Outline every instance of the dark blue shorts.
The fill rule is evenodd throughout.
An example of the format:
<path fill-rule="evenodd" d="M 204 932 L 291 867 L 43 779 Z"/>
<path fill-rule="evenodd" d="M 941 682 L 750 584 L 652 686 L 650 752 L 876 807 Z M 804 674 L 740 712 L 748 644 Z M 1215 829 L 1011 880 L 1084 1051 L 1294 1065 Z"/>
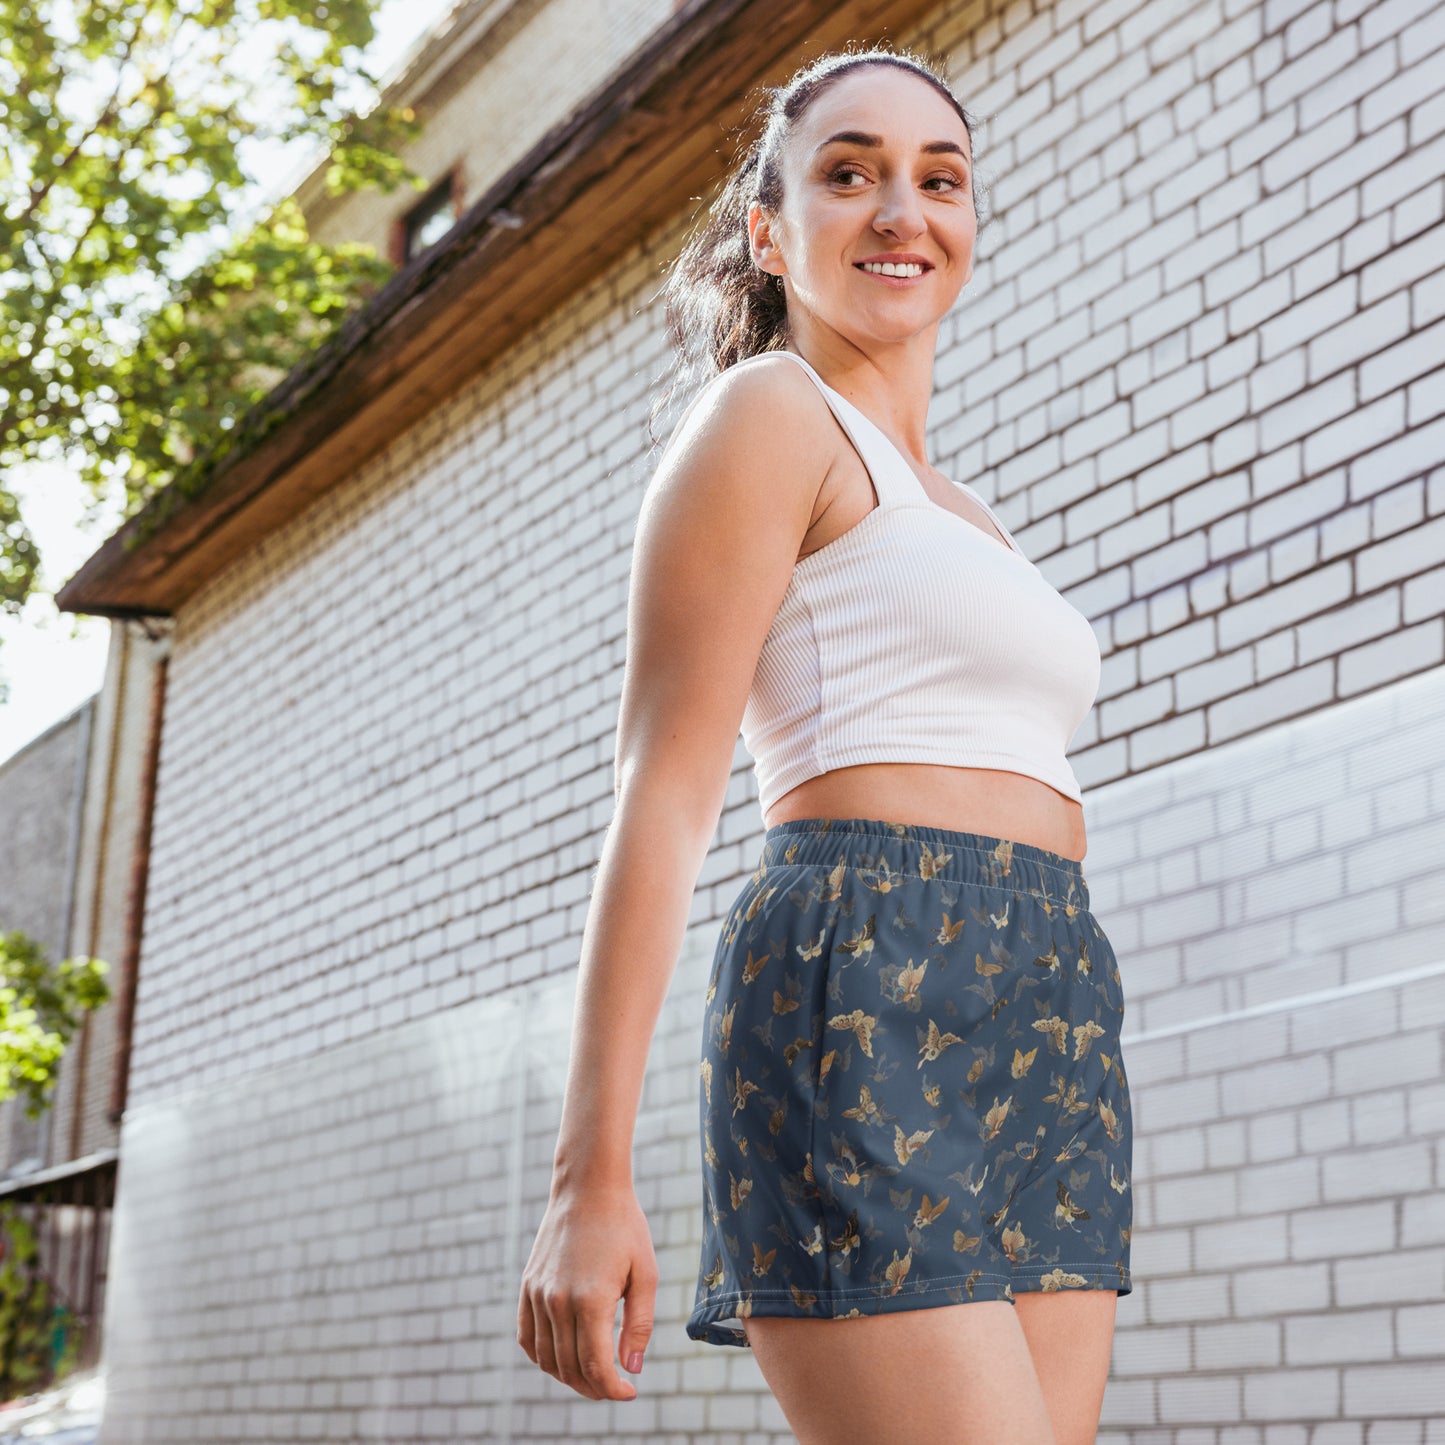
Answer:
<path fill-rule="evenodd" d="M 852 818 L 793 820 L 767 829 L 760 862 L 726 915 L 705 997 L 699 1088 L 705 1214 L 698 1282 L 687 1334 L 713 1344 L 747 1346 L 742 1316 L 845 1317 L 1013 1296 L 1018 1290 L 1105 1289 L 1130 1293 L 1132 1127 L 1119 1035 L 1125 1002 L 1113 948 L 1092 913 L 1080 863 L 1039 847 L 967 832 Z"/>

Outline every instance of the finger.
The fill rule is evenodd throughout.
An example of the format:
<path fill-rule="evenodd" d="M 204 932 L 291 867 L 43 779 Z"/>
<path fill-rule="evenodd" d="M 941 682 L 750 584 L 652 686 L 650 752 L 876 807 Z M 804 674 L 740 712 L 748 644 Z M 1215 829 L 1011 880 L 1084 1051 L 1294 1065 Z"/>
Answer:
<path fill-rule="evenodd" d="M 545 1298 L 539 1295 L 534 1297 L 533 1302 L 536 1325 L 535 1342 L 539 1367 L 545 1372 L 560 1379 L 554 1330 Z"/>
<path fill-rule="evenodd" d="M 635 1375 L 641 1368 L 641 1358 L 645 1353 L 654 1326 L 656 1293 L 658 1278 L 655 1266 L 636 1264 L 632 1273 L 624 1300 L 623 1321 L 619 1338 L 618 1357 L 623 1368 Z"/>
<path fill-rule="evenodd" d="M 524 1286 L 519 1299 L 517 1321 L 517 1342 L 523 1351 L 533 1363 L 538 1363 L 538 1356 L 536 1350 L 536 1327 L 529 1287 Z"/>
<path fill-rule="evenodd" d="M 570 1300 L 548 1303 L 548 1310 L 552 1325 L 553 1341 L 556 1357 L 558 1379 L 586 1398 L 600 1398 L 583 1374 L 578 1358 L 576 1304 Z"/>
<path fill-rule="evenodd" d="M 615 1299 L 609 1307 L 595 1305 L 578 1316 L 576 1342 L 580 1372 L 587 1383 L 596 1393 L 596 1398 L 626 1400 L 635 1398 L 637 1393 L 635 1386 L 619 1374 L 614 1360 L 613 1329 L 616 1304 Z"/>

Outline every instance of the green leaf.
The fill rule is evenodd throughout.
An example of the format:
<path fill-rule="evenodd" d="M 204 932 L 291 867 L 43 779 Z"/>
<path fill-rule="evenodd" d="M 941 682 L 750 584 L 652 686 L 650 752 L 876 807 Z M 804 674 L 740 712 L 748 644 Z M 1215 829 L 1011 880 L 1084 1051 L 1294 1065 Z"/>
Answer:
<path fill-rule="evenodd" d="M 258 181 L 241 166 L 243 141 L 319 141 L 328 154 L 325 183 L 332 192 L 425 186 L 401 155 L 420 130 L 414 113 L 381 104 L 362 52 L 375 36 L 373 0 L 73 0 L 69 7 L 0 0 L 0 468 L 59 458 L 69 462 L 99 502 L 120 492 L 126 517 L 172 487 L 201 490 L 218 460 L 249 435 L 243 421 L 274 386 L 374 293 L 394 268 L 367 246 L 318 244 L 289 197 L 252 222 L 242 220 Z M 14 495 L 0 487 L 0 606 L 15 613 L 37 584 L 40 560 Z M 262 65 L 242 72 L 233 59 L 243 48 Z"/>

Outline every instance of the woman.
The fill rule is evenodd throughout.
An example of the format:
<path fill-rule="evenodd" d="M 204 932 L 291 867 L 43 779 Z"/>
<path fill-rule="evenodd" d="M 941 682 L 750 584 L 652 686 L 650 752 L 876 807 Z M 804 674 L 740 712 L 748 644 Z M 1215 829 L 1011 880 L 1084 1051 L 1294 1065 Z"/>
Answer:
<path fill-rule="evenodd" d="M 1119 1294 L 1129 1292 L 1131 1115 L 1118 1035 L 1124 1005 L 1114 952 L 1088 905 L 1080 792 L 1063 750 L 1096 696 L 1100 657 L 1091 626 L 1040 575 L 984 501 L 927 464 L 923 439 L 939 325 L 971 276 L 977 221 L 971 121 L 942 78 L 912 55 L 876 50 L 825 56 L 773 95 L 766 127 L 673 271 L 669 315 L 682 350 L 701 341 L 716 374 L 680 419 L 644 500 L 634 557 L 617 759 L 617 813 L 605 844 L 581 965 L 573 1046 L 549 1203 L 523 1278 L 517 1335 L 529 1358 L 588 1398 L 636 1398 L 609 1360 L 616 1301 L 625 1301 L 618 1359 L 634 1373 L 651 1332 L 657 1268 L 631 1180 L 632 1133 L 649 1044 L 725 792 L 738 728 L 755 760 L 766 829 L 761 860 L 725 918 L 706 992 L 698 1092 L 706 1217 L 689 1336 L 750 1348 L 799 1441 L 1085 1442 L 1095 1438 Z"/>

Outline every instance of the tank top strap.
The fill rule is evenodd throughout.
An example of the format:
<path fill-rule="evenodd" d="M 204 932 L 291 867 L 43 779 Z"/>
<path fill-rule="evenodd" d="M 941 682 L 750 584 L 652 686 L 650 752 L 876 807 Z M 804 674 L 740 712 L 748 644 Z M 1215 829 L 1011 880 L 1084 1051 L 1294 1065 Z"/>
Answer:
<path fill-rule="evenodd" d="M 916 505 L 920 499 L 929 501 L 921 482 L 887 435 L 856 406 L 824 382 L 814 368 L 798 353 L 780 348 L 781 353 L 795 360 L 812 378 L 863 460 L 878 494 L 880 508 L 892 506 Z"/>

